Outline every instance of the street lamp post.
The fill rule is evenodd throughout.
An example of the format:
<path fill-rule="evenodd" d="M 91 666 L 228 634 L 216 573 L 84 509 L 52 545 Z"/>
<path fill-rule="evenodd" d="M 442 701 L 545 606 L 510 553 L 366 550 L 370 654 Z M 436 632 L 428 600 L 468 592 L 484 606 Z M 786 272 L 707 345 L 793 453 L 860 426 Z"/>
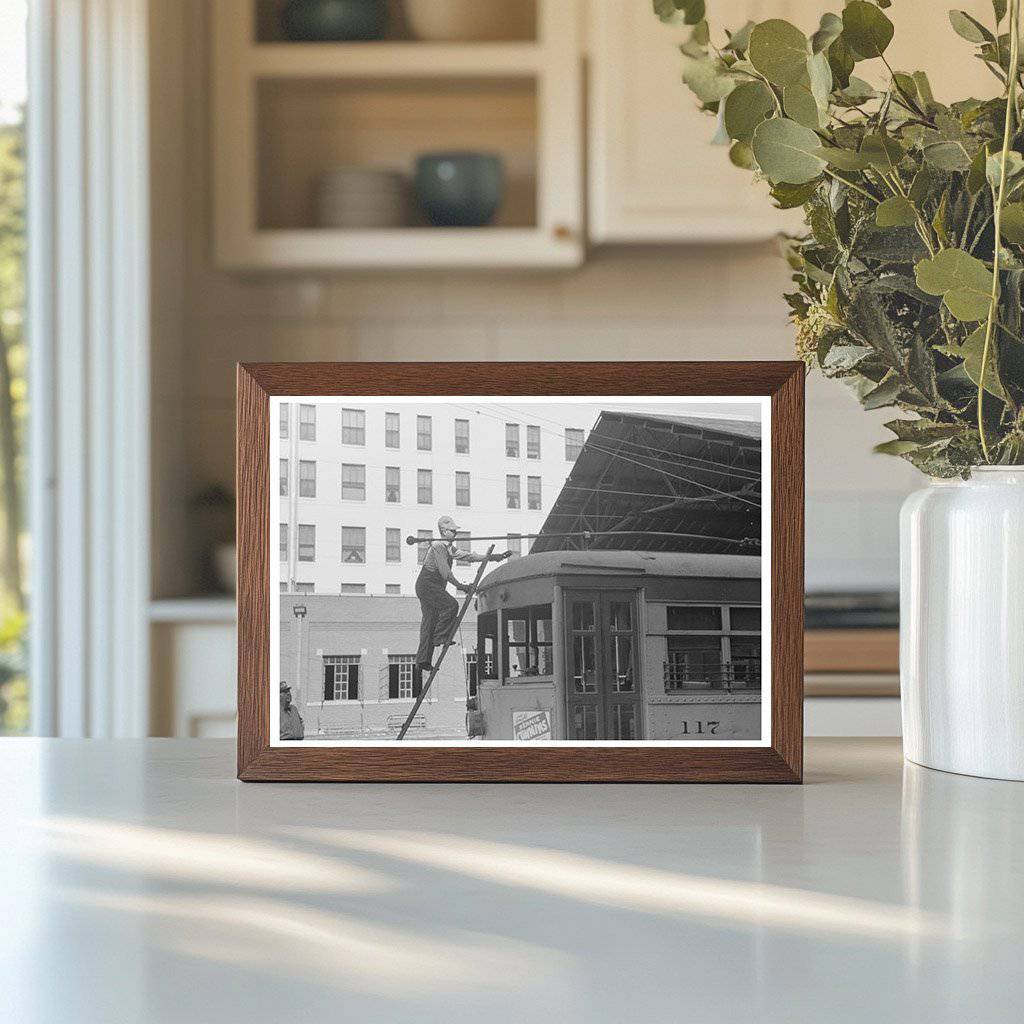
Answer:
<path fill-rule="evenodd" d="M 302 668 L 302 623 L 307 613 L 307 605 L 293 605 L 293 612 L 297 623 L 296 646 L 296 677 L 295 684 L 297 703 L 301 709 L 304 705 L 303 699 L 305 689 Z"/>

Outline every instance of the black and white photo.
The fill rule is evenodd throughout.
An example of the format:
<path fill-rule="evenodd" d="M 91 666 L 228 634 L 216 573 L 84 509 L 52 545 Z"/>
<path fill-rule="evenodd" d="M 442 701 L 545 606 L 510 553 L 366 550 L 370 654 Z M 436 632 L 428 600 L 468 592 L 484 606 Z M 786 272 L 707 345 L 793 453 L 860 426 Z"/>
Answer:
<path fill-rule="evenodd" d="M 753 397 L 363 397 L 271 397 L 271 537 L 279 546 L 271 571 L 271 743 L 278 746 L 416 743 L 437 745 L 546 743 L 568 745 L 766 745 L 771 734 L 770 659 L 762 656 L 762 637 L 770 638 L 768 545 L 770 453 L 762 441 L 769 426 L 769 400 Z"/>

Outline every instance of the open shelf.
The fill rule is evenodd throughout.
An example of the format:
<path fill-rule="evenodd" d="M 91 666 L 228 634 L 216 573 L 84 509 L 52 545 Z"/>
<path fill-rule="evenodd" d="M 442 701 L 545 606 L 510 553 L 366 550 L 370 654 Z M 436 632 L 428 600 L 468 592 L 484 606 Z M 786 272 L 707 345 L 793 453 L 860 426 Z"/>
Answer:
<path fill-rule="evenodd" d="M 294 77 L 435 77 L 532 75 L 541 69 L 543 52 L 536 44 L 524 42 L 467 44 L 453 43 L 390 42 L 358 43 L 292 43 L 285 42 L 250 47 L 245 59 L 253 76 L 259 78 Z"/>
<path fill-rule="evenodd" d="M 501 24 L 502 38 L 508 41 L 534 42 L 538 36 L 537 0 L 505 0 L 505 21 Z M 254 16 L 251 20 L 251 38 L 257 45 L 267 45 L 286 41 L 282 27 L 281 14 L 286 0 L 254 0 L 252 11 Z M 405 0 L 388 0 L 388 20 L 385 41 L 399 41 L 419 43 L 405 8 Z M 316 45 L 311 43 L 299 43 L 300 47 Z M 474 46 L 487 44 L 467 43 L 462 45 Z M 356 46 L 373 45 L 356 42 Z"/>
<path fill-rule="evenodd" d="M 427 151 L 476 150 L 498 153 L 503 162 L 506 180 L 503 198 L 491 227 L 467 229 L 465 235 L 507 228 L 535 228 L 537 223 L 537 122 L 535 84 L 533 79 L 386 80 L 348 79 L 276 79 L 259 82 L 256 110 L 259 153 L 257 166 L 258 230 L 331 230 L 315 223 L 314 200 L 321 177 L 338 167 L 361 166 L 400 172 L 405 178 L 409 195 L 406 229 L 430 230 L 412 197 L 416 158 Z M 375 245 L 377 232 L 353 232 L 353 241 L 360 246 Z M 453 230 L 444 228 L 443 235 L 454 241 Z"/>
<path fill-rule="evenodd" d="M 499 42 L 449 43 L 417 42 L 395 21 L 397 37 L 378 42 L 310 43 L 280 41 L 278 0 L 219 0 L 213 9 L 214 240 L 217 265 L 233 269 L 323 269 L 353 267 L 566 267 L 583 261 L 581 60 L 575 0 L 538 0 L 532 4 L 532 38 Z M 417 157 L 424 153 L 455 150 L 499 154 L 504 165 L 505 189 L 493 223 L 479 228 L 433 228 L 411 202 L 404 226 L 374 229 L 320 226 L 314 199 L 325 175 L 351 167 L 402 173 L 411 189 Z"/>

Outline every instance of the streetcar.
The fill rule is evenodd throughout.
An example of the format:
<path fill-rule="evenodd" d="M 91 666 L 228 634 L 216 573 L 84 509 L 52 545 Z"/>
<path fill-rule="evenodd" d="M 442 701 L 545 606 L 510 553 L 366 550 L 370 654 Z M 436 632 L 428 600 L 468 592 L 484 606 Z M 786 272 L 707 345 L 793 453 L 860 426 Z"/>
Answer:
<path fill-rule="evenodd" d="M 552 550 L 533 553 L 503 564 L 483 577 L 477 593 L 477 685 L 467 718 L 470 737 L 491 741 L 715 741 L 758 740 L 762 736 L 761 605 L 761 563 L 760 556 L 607 549 L 593 550 Z"/>

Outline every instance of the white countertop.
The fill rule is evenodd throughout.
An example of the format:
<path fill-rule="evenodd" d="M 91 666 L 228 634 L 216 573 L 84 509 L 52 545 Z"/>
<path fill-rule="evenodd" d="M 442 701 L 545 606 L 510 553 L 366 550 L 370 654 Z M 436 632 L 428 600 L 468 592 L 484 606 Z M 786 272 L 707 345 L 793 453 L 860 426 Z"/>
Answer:
<path fill-rule="evenodd" d="M 788 1022 L 1005 1022 L 1019 1018 L 1024 1002 L 1024 785 L 951 776 L 904 764 L 894 740 L 809 740 L 805 786 L 243 785 L 234 780 L 234 747 L 226 741 L 76 741 L 0 740 L 0 908 L 0 1021 L 12 1024 L 118 1022 L 474 1022 Z"/>

